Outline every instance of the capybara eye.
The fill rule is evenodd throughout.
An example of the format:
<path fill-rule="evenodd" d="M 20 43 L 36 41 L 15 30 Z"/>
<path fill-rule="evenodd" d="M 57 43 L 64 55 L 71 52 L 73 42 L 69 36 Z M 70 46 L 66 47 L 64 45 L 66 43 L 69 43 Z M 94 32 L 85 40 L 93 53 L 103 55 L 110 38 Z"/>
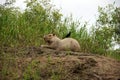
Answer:
<path fill-rule="evenodd" d="M 53 36 L 51 35 L 50 33 L 49 37 Z"/>

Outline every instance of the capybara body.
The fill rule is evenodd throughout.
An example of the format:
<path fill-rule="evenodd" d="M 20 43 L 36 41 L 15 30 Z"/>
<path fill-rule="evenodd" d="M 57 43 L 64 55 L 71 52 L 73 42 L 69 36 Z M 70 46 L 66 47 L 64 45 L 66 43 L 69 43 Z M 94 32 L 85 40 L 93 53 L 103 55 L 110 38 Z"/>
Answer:
<path fill-rule="evenodd" d="M 44 39 L 47 44 L 48 45 L 41 45 L 41 47 L 44 47 L 53 49 L 61 51 L 66 51 L 70 50 L 71 51 L 76 51 L 74 52 L 79 51 L 80 51 L 80 46 L 77 40 L 76 40 L 72 38 L 66 38 L 62 39 L 58 38 L 55 34 L 47 34 L 49 35 L 45 35 L 44 38 Z"/>

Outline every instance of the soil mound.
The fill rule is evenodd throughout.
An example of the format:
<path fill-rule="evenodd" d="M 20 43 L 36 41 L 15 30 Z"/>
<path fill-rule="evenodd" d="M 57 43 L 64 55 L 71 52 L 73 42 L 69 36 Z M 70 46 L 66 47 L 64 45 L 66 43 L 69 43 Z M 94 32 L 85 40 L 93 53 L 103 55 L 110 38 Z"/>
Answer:
<path fill-rule="evenodd" d="M 61 51 L 59 52 L 54 50 L 43 48 L 36 48 L 30 47 L 32 48 L 14 49 L 7 49 L 3 51 L 6 53 L 12 53 L 15 57 L 16 64 L 13 66 L 10 65 L 13 72 L 15 71 L 18 77 L 10 77 L 14 75 L 8 74 L 5 76 L 1 75 L 1 79 L 9 79 L 11 78 L 11 80 L 13 79 L 22 80 L 22 79 L 29 80 L 120 80 L 120 61 L 114 60 L 114 59 L 98 55 L 87 53 L 83 53 L 67 51 Z M 1 72 L 3 68 L 4 67 L 1 67 Z M 2 65 L 2 62 L 1 63 Z M 14 68 L 15 67 L 17 68 Z"/>

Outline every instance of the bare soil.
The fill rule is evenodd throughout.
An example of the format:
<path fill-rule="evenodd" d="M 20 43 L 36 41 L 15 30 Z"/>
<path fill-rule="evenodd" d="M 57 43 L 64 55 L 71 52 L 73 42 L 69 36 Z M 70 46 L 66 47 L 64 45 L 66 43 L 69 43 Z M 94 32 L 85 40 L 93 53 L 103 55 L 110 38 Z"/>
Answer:
<path fill-rule="evenodd" d="M 39 80 L 120 80 L 120 61 L 110 58 L 99 55 L 88 53 L 75 52 L 67 51 L 61 51 L 59 52 L 55 50 L 44 48 L 28 47 L 30 48 L 19 48 L 15 49 L 11 48 L 6 48 L 0 51 L 5 55 L 9 54 L 11 55 L 6 58 L 5 56 L 0 57 L 0 76 L 0 80 Z M 4 72 L 6 69 L 10 70 L 7 72 L 6 70 L 6 73 Z M 9 59 L 9 60 L 7 59 L 12 57 L 13 59 L 14 60 Z M 7 66 L 7 67 L 5 70 L 5 63 Z M 37 76 L 37 77 L 35 76 L 36 74 Z M 29 78 L 27 77 L 30 76 Z"/>

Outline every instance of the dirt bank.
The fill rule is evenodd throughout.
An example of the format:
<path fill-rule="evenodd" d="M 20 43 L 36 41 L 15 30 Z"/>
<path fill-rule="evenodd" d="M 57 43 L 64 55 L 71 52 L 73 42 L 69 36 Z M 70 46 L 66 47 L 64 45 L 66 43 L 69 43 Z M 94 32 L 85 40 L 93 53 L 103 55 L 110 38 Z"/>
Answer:
<path fill-rule="evenodd" d="M 0 80 L 5 80 L 9 79 L 11 80 L 15 79 L 20 80 L 24 79 L 25 80 L 120 80 L 120 61 L 114 60 L 114 59 L 98 55 L 87 53 L 80 53 L 76 52 L 64 51 L 59 52 L 54 50 L 44 48 L 40 48 L 30 47 L 29 48 L 25 48 L 17 49 L 7 48 L 1 51 L 4 55 L 2 58 L 1 56 L 0 67 L 1 74 L 0 77 L 1 78 Z M 8 67 L 6 68 L 8 71 L 7 70 L 5 74 L 5 70 L 4 72 L 6 66 L 5 64 L 10 67 Z M 9 53 L 9 57 L 5 57 L 5 54 L 8 55 Z M 12 57 L 12 60 L 7 60 Z"/>

